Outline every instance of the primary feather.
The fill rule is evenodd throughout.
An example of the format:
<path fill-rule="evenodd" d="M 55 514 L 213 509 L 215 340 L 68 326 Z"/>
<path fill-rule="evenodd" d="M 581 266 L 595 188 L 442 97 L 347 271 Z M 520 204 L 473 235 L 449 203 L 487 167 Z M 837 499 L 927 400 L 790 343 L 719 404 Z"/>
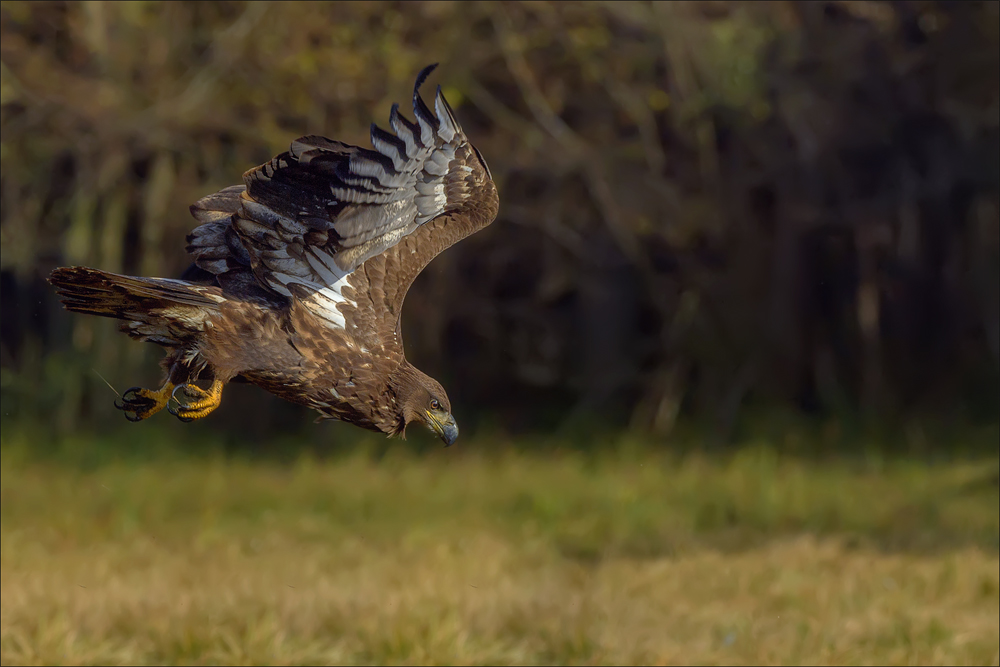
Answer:
<path fill-rule="evenodd" d="M 450 419 L 450 406 L 441 386 L 406 362 L 399 334 L 399 319 L 405 294 L 419 272 L 441 251 L 491 223 L 498 211 L 497 192 L 486 163 L 467 138 L 439 87 L 431 111 L 418 92 L 434 65 L 419 73 L 413 93 L 413 123 L 392 106 L 388 132 L 372 124 L 370 150 L 317 136 L 304 136 L 292 142 L 289 150 L 243 175 L 244 185 L 228 187 L 195 203 L 190 210 L 200 224 L 188 237 L 187 248 L 202 279 L 197 282 L 125 277 L 84 268 L 57 269 L 51 278 L 71 310 L 123 319 L 123 331 L 168 347 L 168 377 L 191 382 L 207 378 L 224 382 L 238 375 L 292 401 L 308 405 L 325 415 L 391 434 L 400 434 L 407 424 L 437 410 Z M 201 328 L 186 337 L 162 334 L 185 326 L 181 320 L 202 322 Z M 198 361 L 185 377 L 185 359 Z"/>

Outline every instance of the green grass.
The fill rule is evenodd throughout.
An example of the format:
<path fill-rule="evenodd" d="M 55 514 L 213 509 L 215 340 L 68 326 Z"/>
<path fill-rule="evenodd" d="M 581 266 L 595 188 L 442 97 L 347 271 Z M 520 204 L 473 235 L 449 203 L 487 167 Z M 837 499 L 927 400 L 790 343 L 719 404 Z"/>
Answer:
<path fill-rule="evenodd" d="M 7 432 L 2 454 L 2 611 L 0 651 L 6 663 L 494 663 L 923 663 L 998 664 L 999 519 L 996 457 L 933 464 L 904 458 L 807 461 L 754 445 L 727 456 L 678 455 L 625 440 L 603 452 L 579 453 L 546 443 L 543 454 L 506 442 L 466 441 L 460 447 L 417 454 L 402 444 L 377 453 L 362 445 L 334 458 L 275 461 L 221 455 L 180 456 L 152 441 L 145 455 L 122 459 L 83 436 L 54 444 Z"/>

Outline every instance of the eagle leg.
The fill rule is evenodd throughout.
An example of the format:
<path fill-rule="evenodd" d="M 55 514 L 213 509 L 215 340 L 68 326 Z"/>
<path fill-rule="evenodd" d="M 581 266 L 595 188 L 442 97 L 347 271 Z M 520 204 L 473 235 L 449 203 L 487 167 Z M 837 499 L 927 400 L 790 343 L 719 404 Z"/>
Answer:
<path fill-rule="evenodd" d="M 158 390 L 152 390 L 139 387 L 132 387 L 123 393 L 120 400 L 116 400 L 114 404 L 116 408 L 122 411 L 127 419 L 132 422 L 142 421 L 163 409 L 168 403 L 174 389 L 174 385 L 168 381 Z"/>
<path fill-rule="evenodd" d="M 183 422 L 187 422 L 205 417 L 217 408 L 221 402 L 222 389 L 225 383 L 216 378 L 208 390 L 204 390 L 191 383 L 182 384 L 175 387 L 171 394 L 172 401 L 167 408 L 169 412 Z"/>

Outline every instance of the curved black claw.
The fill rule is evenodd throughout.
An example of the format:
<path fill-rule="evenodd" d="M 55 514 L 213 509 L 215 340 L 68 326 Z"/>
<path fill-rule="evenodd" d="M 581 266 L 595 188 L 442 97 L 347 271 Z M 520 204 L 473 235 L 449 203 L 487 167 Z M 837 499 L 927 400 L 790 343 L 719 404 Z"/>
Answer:
<path fill-rule="evenodd" d="M 133 411 L 126 410 L 125 408 L 118 408 L 123 410 L 123 413 L 126 419 L 131 422 L 136 423 L 145 419 L 147 417 L 141 416 L 137 413 Z"/>
<path fill-rule="evenodd" d="M 189 422 L 206 416 L 218 407 L 221 398 L 222 382 L 215 380 L 209 390 L 204 390 L 197 386 L 189 383 L 178 385 L 171 392 L 167 406 L 168 412 L 183 422 Z"/>
<path fill-rule="evenodd" d="M 179 410 L 182 409 L 179 404 L 176 407 L 173 401 L 168 403 L 167 408 L 168 413 L 178 418 L 179 421 L 186 423 L 193 421 L 193 418 L 187 417 L 180 414 Z"/>
<path fill-rule="evenodd" d="M 164 407 L 165 402 L 162 398 L 162 392 L 156 392 L 140 387 L 132 387 L 124 392 L 119 399 L 114 402 L 114 406 L 123 412 L 126 419 L 131 422 L 136 422 L 144 420 L 157 412 Z"/>

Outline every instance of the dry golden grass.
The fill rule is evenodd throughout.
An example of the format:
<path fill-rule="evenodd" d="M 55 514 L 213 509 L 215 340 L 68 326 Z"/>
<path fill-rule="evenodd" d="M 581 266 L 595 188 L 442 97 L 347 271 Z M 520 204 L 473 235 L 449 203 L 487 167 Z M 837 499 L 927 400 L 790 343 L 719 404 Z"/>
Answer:
<path fill-rule="evenodd" d="M 998 664 L 997 488 L 980 482 L 984 465 L 899 465 L 873 470 L 791 462 L 760 452 L 714 463 L 703 459 L 676 461 L 649 452 L 595 460 L 579 456 L 476 455 L 447 451 L 420 458 L 394 454 L 378 463 L 360 455 L 329 462 L 301 461 L 292 465 L 217 460 L 97 465 L 91 470 L 3 457 L 0 644 L 3 663 L 278 663 L 531 663 Z"/>

